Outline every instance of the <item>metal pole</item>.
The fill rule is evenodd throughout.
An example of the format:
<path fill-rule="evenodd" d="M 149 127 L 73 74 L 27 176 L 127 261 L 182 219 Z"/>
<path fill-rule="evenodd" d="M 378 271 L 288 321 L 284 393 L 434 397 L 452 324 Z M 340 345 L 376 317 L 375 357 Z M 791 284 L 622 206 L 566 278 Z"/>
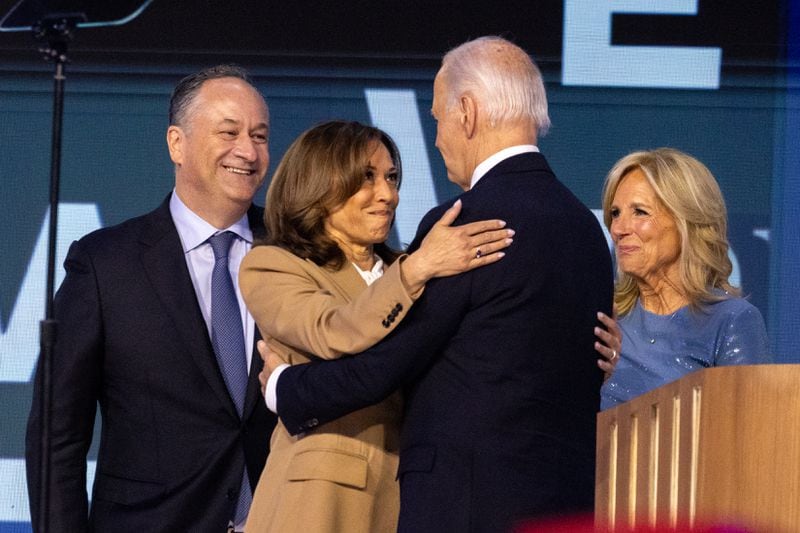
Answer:
<path fill-rule="evenodd" d="M 76 22 L 64 18 L 47 20 L 37 30 L 37 37 L 49 40 L 49 46 L 43 50 L 46 59 L 55 61 L 52 130 L 50 186 L 49 202 L 50 206 L 47 270 L 46 303 L 45 319 L 40 322 L 40 360 L 42 380 L 40 412 L 42 427 L 40 447 L 40 503 L 38 511 L 38 531 L 47 533 L 49 529 L 51 450 L 52 362 L 57 336 L 57 322 L 54 318 L 53 306 L 55 283 L 55 261 L 57 237 L 62 135 L 65 70 L 67 44 L 71 37 Z"/>

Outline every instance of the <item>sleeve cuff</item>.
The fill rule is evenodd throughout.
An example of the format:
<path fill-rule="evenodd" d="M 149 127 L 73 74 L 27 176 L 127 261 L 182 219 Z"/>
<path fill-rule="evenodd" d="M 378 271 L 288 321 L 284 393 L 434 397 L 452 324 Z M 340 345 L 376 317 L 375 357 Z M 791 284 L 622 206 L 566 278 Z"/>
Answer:
<path fill-rule="evenodd" d="M 281 373 L 291 365 L 288 364 L 282 364 L 277 367 L 270 375 L 267 382 L 265 390 L 265 401 L 269 410 L 278 415 L 277 404 L 277 385 L 278 379 Z"/>

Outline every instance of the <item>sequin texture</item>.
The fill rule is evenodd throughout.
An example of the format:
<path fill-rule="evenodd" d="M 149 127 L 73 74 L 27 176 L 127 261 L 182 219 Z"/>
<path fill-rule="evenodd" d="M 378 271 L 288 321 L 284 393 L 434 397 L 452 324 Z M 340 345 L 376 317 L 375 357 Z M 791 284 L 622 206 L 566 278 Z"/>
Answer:
<path fill-rule="evenodd" d="M 692 372 L 712 366 L 769 363 L 773 362 L 763 318 L 757 308 L 742 298 L 730 298 L 704 306 L 702 311 L 694 311 L 687 306 L 670 315 L 657 315 L 644 310 L 638 302 L 629 314 L 619 319 L 623 339 L 620 360 L 613 374 L 601 388 L 601 409 L 608 409 Z"/>

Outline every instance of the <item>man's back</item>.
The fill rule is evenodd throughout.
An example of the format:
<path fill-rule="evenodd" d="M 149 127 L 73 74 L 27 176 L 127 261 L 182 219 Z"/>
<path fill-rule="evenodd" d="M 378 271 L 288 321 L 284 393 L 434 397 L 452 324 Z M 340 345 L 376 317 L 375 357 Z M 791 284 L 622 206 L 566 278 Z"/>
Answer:
<path fill-rule="evenodd" d="M 450 339 L 430 366 L 408 390 L 401 454 L 400 476 L 402 496 L 401 529 L 407 531 L 442 531 L 502 531 L 514 519 L 559 512 L 592 509 L 595 419 L 602 377 L 593 354 L 593 330 L 598 310 L 610 311 L 612 284 L 610 259 L 600 228 L 592 214 L 551 174 L 540 154 L 525 154 L 502 162 L 463 197 L 462 223 L 493 216 L 505 220 L 517 233 L 502 262 L 458 276 L 429 282 L 424 305 L 441 305 L 440 314 L 448 317 L 440 336 Z M 423 236 L 429 223 L 439 217 L 436 209 L 420 225 Z"/>

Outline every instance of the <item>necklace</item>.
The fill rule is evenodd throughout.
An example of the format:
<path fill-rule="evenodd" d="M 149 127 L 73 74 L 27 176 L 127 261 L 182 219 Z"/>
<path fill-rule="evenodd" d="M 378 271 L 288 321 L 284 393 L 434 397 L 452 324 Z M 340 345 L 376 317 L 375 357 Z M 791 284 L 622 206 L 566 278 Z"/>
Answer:
<path fill-rule="evenodd" d="M 648 332 L 647 337 L 651 345 L 655 344 L 659 335 L 663 335 L 667 333 L 668 326 L 678 313 L 680 311 L 680 307 L 679 309 L 670 314 L 666 320 L 660 320 L 667 315 L 659 315 L 655 313 L 652 313 L 645 311 L 654 317 L 659 317 L 658 323 L 658 327 L 655 335 L 652 330 Z"/>

